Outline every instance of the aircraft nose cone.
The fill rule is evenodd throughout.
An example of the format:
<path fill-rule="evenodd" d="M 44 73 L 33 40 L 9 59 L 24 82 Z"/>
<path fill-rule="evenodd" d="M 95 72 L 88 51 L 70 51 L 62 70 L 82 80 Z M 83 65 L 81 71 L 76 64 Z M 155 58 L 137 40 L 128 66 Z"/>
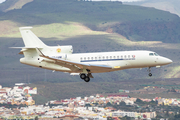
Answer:
<path fill-rule="evenodd" d="M 171 59 L 165 58 L 164 61 L 165 64 L 171 64 L 173 61 Z"/>
<path fill-rule="evenodd" d="M 173 61 L 169 59 L 168 58 L 168 62 L 167 60 L 168 64 L 171 64 Z"/>
<path fill-rule="evenodd" d="M 164 57 L 160 57 L 158 61 L 158 62 L 160 65 L 164 65 L 171 64 L 173 61 L 169 59 Z"/>

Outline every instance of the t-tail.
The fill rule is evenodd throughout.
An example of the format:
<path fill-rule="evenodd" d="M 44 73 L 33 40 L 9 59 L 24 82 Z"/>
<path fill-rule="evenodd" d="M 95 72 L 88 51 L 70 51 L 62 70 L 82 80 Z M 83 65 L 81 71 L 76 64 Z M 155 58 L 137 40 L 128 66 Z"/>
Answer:
<path fill-rule="evenodd" d="M 25 56 L 19 60 L 21 63 L 33 66 L 42 68 L 47 69 L 60 70 L 56 68 L 58 67 L 48 67 L 49 64 L 52 64 L 52 62 L 55 62 L 46 58 L 44 57 L 48 56 L 52 57 L 54 56 L 58 56 L 65 60 L 67 58 L 67 54 L 72 54 L 73 50 L 72 46 L 48 46 L 43 43 L 35 34 L 31 31 L 32 27 L 20 27 L 19 29 L 25 46 L 23 47 L 10 47 L 13 48 L 21 49 L 21 50 L 19 54 L 23 54 Z"/>
<path fill-rule="evenodd" d="M 26 58 L 30 56 L 34 58 L 34 56 L 38 56 L 39 55 L 37 51 L 37 49 L 41 50 L 44 54 L 50 55 L 54 56 L 52 55 L 63 54 L 72 54 L 73 50 L 72 46 L 71 45 L 65 46 L 48 46 L 41 41 L 31 30 L 34 27 L 20 27 L 19 29 L 25 46 L 23 47 L 10 47 L 13 48 L 22 49 L 20 53 L 18 54 L 24 54 Z"/>
<path fill-rule="evenodd" d="M 47 47 L 33 32 L 29 29 L 32 29 L 32 27 L 20 27 L 19 29 L 23 40 L 25 45 L 25 48 L 43 48 Z"/>

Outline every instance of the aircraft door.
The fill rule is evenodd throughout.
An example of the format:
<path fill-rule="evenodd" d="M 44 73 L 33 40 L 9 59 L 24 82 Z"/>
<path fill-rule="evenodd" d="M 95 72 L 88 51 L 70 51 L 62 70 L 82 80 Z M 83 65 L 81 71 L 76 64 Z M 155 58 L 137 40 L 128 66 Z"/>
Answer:
<path fill-rule="evenodd" d="M 67 54 L 65 54 L 65 59 L 64 57 L 65 61 L 67 58 Z"/>
<path fill-rule="evenodd" d="M 62 57 L 62 59 L 66 60 L 67 58 L 67 54 L 63 54 Z"/>

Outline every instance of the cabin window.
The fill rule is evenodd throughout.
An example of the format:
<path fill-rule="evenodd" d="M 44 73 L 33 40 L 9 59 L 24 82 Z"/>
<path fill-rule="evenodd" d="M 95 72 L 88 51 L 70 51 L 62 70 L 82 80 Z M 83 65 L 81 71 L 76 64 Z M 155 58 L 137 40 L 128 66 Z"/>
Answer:
<path fill-rule="evenodd" d="M 113 56 L 110 56 L 110 60 L 112 57 Z"/>
<path fill-rule="evenodd" d="M 130 55 L 128 55 L 128 58 L 130 58 Z"/>
<path fill-rule="evenodd" d="M 117 56 L 114 56 L 114 60 L 116 57 Z"/>
<path fill-rule="evenodd" d="M 88 57 L 88 61 L 90 58 L 91 57 Z"/>
<path fill-rule="evenodd" d="M 84 60 L 86 60 L 86 57 L 84 57 Z"/>
<path fill-rule="evenodd" d="M 82 60 L 84 58 L 79 58 Z"/>
<path fill-rule="evenodd" d="M 91 57 L 91 60 L 93 60 L 93 57 Z"/>
<path fill-rule="evenodd" d="M 117 56 L 117 59 L 119 59 L 119 56 Z"/>
<path fill-rule="evenodd" d="M 102 57 L 99 57 L 99 61 L 101 58 Z"/>
<path fill-rule="evenodd" d="M 149 53 L 149 56 L 154 56 L 154 53 Z"/>
<path fill-rule="evenodd" d="M 104 59 L 105 59 L 104 55 L 103 58 Z"/>
<path fill-rule="evenodd" d="M 106 56 L 106 59 L 108 59 L 108 56 Z"/>
<path fill-rule="evenodd" d="M 95 57 L 95 60 L 97 60 L 97 57 Z"/>
<path fill-rule="evenodd" d="M 126 58 L 126 55 L 123 57 Z"/>

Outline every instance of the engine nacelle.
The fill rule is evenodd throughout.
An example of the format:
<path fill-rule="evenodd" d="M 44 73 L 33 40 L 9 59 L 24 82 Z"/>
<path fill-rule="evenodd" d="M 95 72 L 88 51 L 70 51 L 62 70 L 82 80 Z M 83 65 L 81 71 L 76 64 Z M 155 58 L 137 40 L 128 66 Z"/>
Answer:
<path fill-rule="evenodd" d="M 48 48 L 42 49 L 42 52 L 48 55 L 48 54 L 54 56 L 58 56 L 62 54 L 72 54 L 73 52 L 73 48 L 70 44 L 69 46 L 48 46 Z"/>
<path fill-rule="evenodd" d="M 69 46 L 58 46 L 56 50 L 58 53 L 62 53 L 71 54 L 73 53 L 73 48 L 70 44 Z"/>

